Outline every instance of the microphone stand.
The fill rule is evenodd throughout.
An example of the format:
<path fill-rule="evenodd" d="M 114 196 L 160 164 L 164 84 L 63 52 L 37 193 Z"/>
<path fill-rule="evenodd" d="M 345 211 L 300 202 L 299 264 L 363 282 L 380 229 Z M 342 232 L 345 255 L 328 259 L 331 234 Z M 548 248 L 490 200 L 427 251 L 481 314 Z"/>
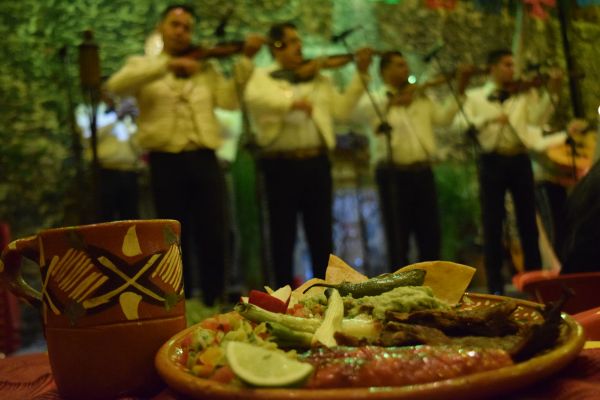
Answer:
<path fill-rule="evenodd" d="M 470 120 L 464 109 L 464 103 L 460 98 L 453 86 L 449 75 L 443 66 L 439 57 L 435 52 L 431 56 L 435 61 L 444 77 L 451 94 L 458 106 L 461 115 L 466 122 L 468 127 L 465 132 L 466 136 L 471 141 L 473 157 L 475 161 L 476 172 L 478 177 L 480 176 L 480 166 L 476 156 L 481 153 L 482 148 L 477 137 L 478 131 L 474 124 Z"/>
<path fill-rule="evenodd" d="M 87 30 L 83 32 L 83 41 L 79 46 L 79 55 L 80 83 L 84 99 L 90 107 L 90 125 L 91 137 L 92 159 L 92 195 L 94 207 L 94 219 L 100 218 L 100 201 L 99 197 L 100 191 L 100 168 L 97 150 L 97 110 L 100 99 L 100 93 L 101 79 L 99 53 L 99 49 L 94 39 L 92 30 Z"/>
<path fill-rule="evenodd" d="M 371 105 L 378 119 L 379 123 L 376 133 L 385 135 L 387 140 L 388 150 L 388 158 L 391 165 L 392 160 L 391 143 L 391 134 L 392 128 L 385 118 L 385 116 L 377 104 L 373 96 L 368 87 L 368 84 L 362 74 L 359 73 L 359 78 L 362 85 L 369 99 Z M 351 54 L 351 51 L 345 37 L 341 37 L 340 40 L 344 47 L 347 53 Z"/>
<path fill-rule="evenodd" d="M 565 142 L 569 147 L 571 151 L 571 174 L 574 182 L 578 181 L 577 180 L 577 172 L 576 159 L 578 155 L 577 147 L 576 142 L 572 136 L 567 132 L 567 138 Z M 554 110 L 558 110 L 558 103 L 553 97 L 546 83 L 542 87 L 549 97 L 552 106 Z M 542 81 L 543 77 L 540 70 L 540 66 L 536 66 L 535 70 L 536 72 L 536 77 Z"/>
<path fill-rule="evenodd" d="M 265 282 L 265 278 L 272 286 L 275 281 L 274 269 L 271 255 L 270 224 L 266 199 L 264 178 L 260 168 L 257 162 L 259 148 L 255 141 L 255 136 L 252 132 L 249 116 L 248 108 L 243 95 L 244 91 L 242 84 L 239 80 L 235 70 L 235 66 L 230 61 L 229 66 L 232 72 L 232 78 L 234 83 L 236 95 L 240 109 L 241 119 L 241 132 L 238 142 L 238 159 L 240 150 L 245 150 L 249 154 L 252 165 L 254 174 L 255 185 L 254 192 L 257 205 L 257 223 L 259 227 L 257 236 L 260 243 L 260 265 L 257 266 L 260 270 L 263 279 L 258 279 L 254 282 L 250 282 L 250 286 L 255 286 Z M 251 254 L 249 254 L 245 261 L 251 261 Z M 218 60 L 223 63 L 225 59 Z"/>
<path fill-rule="evenodd" d="M 388 201 L 390 206 L 390 227 L 393 238 L 388 238 L 388 242 L 392 242 L 392 239 L 398 240 L 400 235 L 397 223 L 398 215 L 396 206 L 398 197 L 396 186 L 393 181 L 393 157 L 391 135 L 392 131 L 392 127 L 387 120 L 385 115 L 379 107 L 373 96 L 363 75 L 359 72 L 359 79 L 369 99 L 371 105 L 377 117 L 379 124 L 376 130 L 376 134 L 380 135 L 384 135 L 386 141 L 387 157 L 387 169 L 389 181 Z M 348 54 L 352 53 L 344 35 L 339 40 Z M 391 251 L 388 249 L 390 253 L 388 256 L 391 262 Z M 387 244 L 389 249 L 392 245 L 392 243 Z M 394 268 L 390 265 L 387 270 Z"/>
<path fill-rule="evenodd" d="M 71 132 L 72 142 L 71 147 L 75 168 L 75 173 L 76 191 L 73 195 L 77 204 L 77 216 L 78 220 L 77 225 L 85 221 L 86 212 L 85 211 L 85 202 L 82 195 L 82 191 L 85 186 L 85 182 L 82 159 L 82 153 L 83 147 L 81 141 L 81 137 L 76 127 L 75 114 L 75 109 L 71 87 L 69 73 L 68 74 L 70 62 L 68 48 L 66 45 L 59 49 L 59 57 L 64 68 L 63 80 L 62 84 L 65 91 L 67 104 L 68 116 L 68 122 Z"/>
<path fill-rule="evenodd" d="M 255 197 L 257 204 L 259 231 L 259 240 L 261 244 L 261 251 L 260 255 L 263 275 L 271 284 L 275 283 L 275 274 L 271 251 L 272 244 L 271 240 L 270 219 L 267 202 L 264 176 L 260 167 L 257 162 L 259 150 L 260 150 L 255 140 L 255 136 L 252 131 L 249 115 L 248 108 L 243 95 L 243 87 L 234 73 L 234 80 L 236 88 L 242 121 L 242 130 L 239 141 L 239 146 L 247 151 L 254 167 L 255 187 Z"/>

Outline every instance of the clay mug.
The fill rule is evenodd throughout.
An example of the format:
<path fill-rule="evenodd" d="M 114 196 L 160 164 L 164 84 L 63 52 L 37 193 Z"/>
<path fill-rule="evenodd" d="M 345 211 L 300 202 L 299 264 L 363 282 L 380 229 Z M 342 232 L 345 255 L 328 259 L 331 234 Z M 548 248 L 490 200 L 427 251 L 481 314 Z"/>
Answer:
<path fill-rule="evenodd" d="M 186 326 L 180 243 L 180 223 L 174 220 L 130 220 L 45 230 L 34 236 L 14 241 L 3 252 L 0 264 L 0 283 L 5 285 L 20 298 L 40 309 L 52 372 L 59 392 L 64 398 L 85 399 L 104 399 L 122 396 L 148 396 L 158 391 L 163 385 L 154 368 L 154 357 L 161 345 Z M 21 273 L 21 259 L 23 255 L 39 264 L 41 275 L 41 292 L 37 291 L 25 282 Z"/>

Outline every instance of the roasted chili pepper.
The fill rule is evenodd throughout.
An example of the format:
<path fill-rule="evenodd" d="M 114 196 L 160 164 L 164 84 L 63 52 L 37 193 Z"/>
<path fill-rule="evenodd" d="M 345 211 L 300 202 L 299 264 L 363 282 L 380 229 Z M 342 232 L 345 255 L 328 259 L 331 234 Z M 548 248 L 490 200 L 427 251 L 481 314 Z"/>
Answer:
<path fill-rule="evenodd" d="M 304 292 L 305 293 L 313 287 L 325 287 L 334 288 L 338 290 L 341 296 L 352 295 L 353 298 L 358 298 L 366 296 L 375 296 L 401 286 L 419 286 L 423 284 L 425 277 L 426 271 L 421 269 L 413 269 L 413 270 L 395 273 L 383 274 L 372 278 L 364 282 L 356 283 L 343 282 L 339 284 L 317 283 L 308 287 Z"/>

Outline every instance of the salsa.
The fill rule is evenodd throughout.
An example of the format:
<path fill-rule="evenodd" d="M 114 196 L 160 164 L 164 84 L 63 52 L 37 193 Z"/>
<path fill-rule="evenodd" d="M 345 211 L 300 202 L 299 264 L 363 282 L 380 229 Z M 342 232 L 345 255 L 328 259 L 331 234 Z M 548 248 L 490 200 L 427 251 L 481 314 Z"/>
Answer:
<path fill-rule="evenodd" d="M 471 348 L 459 346 L 414 346 L 389 348 L 375 346 L 347 347 L 342 347 L 317 349 L 299 357 L 315 367 L 315 372 L 306 384 L 306 388 L 327 388 L 413 385 L 437 381 L 489 370 L 496 369 L 513 364 L 511 357 L 504 350 L 494 349 Z"/>

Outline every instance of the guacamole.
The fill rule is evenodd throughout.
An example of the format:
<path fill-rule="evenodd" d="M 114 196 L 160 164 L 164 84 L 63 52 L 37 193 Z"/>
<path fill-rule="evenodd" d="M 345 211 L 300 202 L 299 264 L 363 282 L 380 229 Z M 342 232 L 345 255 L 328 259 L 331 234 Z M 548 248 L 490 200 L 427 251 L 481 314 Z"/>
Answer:
<path fill-rule="evenodd" d="M 375 319 L 384 320 L 386 311 L 407 312 L 429 309 L 448 309 L 449 305 L 443 301 L 435 298 L 431 289 L 426 286 L 408 286 L 404 287 L 398 287 L 394 289 L 377 296 L 367 296 L 355 299 L 350 295 L 344 297 L 344 301 L 345 317 L 352 318 L 360 314 L 371 314 Z"/>

